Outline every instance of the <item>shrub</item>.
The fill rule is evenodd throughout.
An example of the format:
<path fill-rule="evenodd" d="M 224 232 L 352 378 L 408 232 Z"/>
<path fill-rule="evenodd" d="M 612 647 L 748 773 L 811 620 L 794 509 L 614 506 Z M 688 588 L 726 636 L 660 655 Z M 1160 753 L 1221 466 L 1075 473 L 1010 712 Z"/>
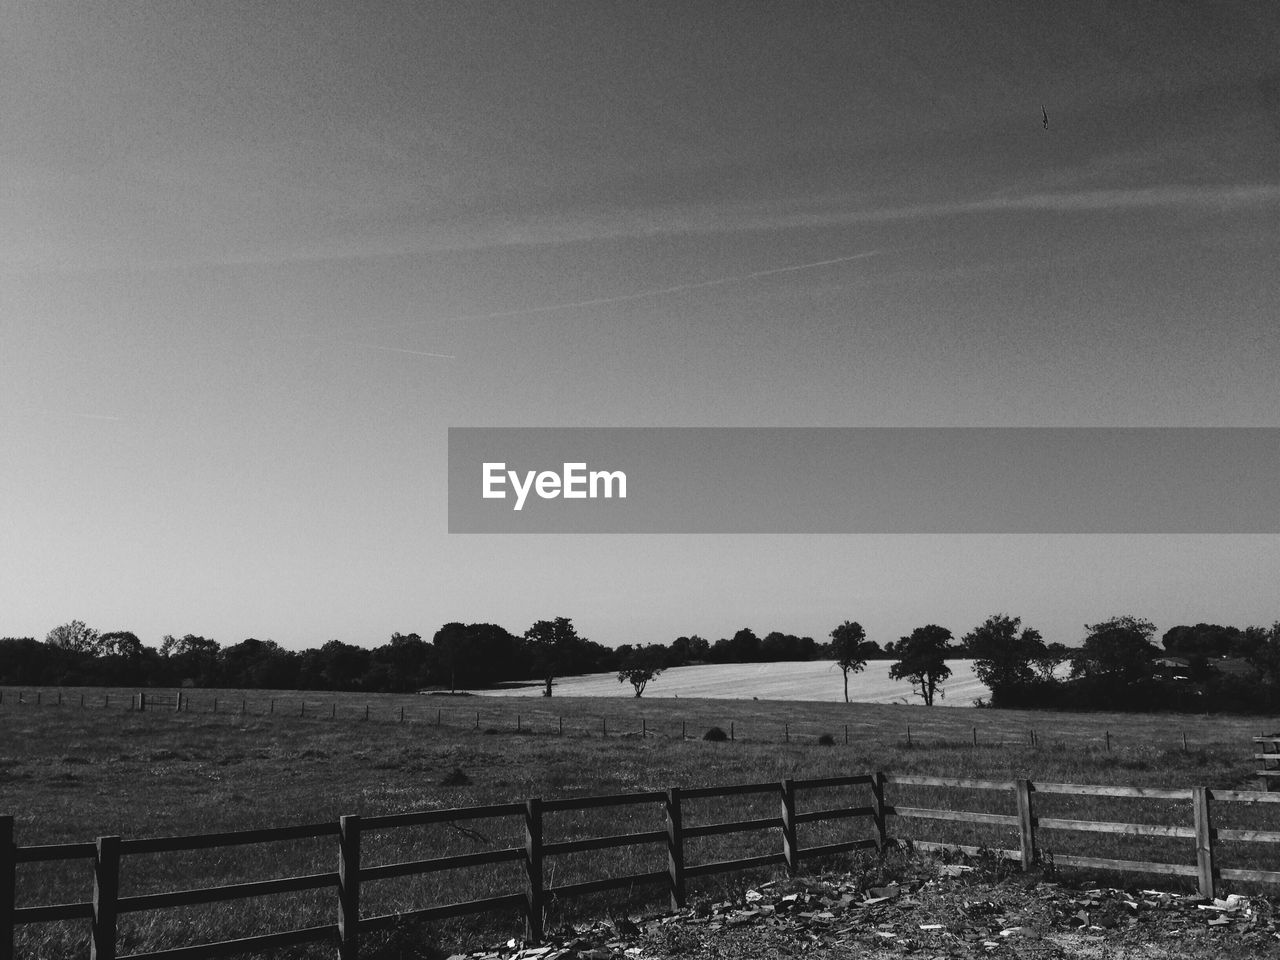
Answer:
<path fill-rule="evenodd" d="M 833 735 L 829 733 L 824 733 L 818 737 L 817 744 L 824 746 L 835 746 L 835 739 Z"/>
<path fill-rule="evenodd" d="M 706 731 L 703 737 L 703 740 L 719 742 L 728 740 L 728 734 L 722 729 L 717 726 L 714 726 Z"/>

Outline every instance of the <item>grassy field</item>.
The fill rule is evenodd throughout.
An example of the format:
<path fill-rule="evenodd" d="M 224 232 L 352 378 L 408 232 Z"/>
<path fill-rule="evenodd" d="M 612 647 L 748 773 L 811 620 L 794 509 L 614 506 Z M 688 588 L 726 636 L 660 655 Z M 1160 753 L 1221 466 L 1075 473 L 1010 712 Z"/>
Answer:
<path fill-rule="evenodd" d="M 14 814 L 19 844 L 80 841 L 111 833 L 129 837 L 197 833 L 335 820 L 339 815 L 386 813 L 518 800 L 882 771 L 1140 786 L 1255 788 L 1252 736 L 1268 726 L 1256 718 L 1037 713 L 865 704 L 631 698 L 534 700 L 380 695 L 193 691 L 187 712 L 128 711 L 129 691 L 85 690 L 69 689 L 47 691 L 5 692 L 0 709 L 0 813 Z M 333 894 L 322 891 L 216 906 L 125 915 L 121 922 L 122 951 L 130 952 L 327 922 L 333 917 Z M 318 840 L 177 855 L 129 857 L 121 882 L 125 894 L 187 888 L 335 869 L 335 843 Z M 523 824 L 514 819 L 386 832 L 367 837 L 366 865 L 519 845 Z M 467 873 L 378 882 L 365 891 L 365 915 L 520 890 L 520 864 L 504 864 Z M 1189 824 L 1190 802 L 1044 796 L 1038 802 L 1041 816 Z M 1191 841 L 1075 834 L 1041 837 L 1046 850 L 1087 855 L 1194 863 Z M 663 869 L 666 851 L 655 845 L 553 858 L 547 868 L 550 883 Z M 21 905 L 86 900 L 92 888 L 88 862 L 20 867 L 18 890 Z M 549 817 L 547 840 L 659 829 L 662 809 L 654 805 Z M 87 923 L 26 926 L 19 931 L 20 956 L 57 957 L 83 954 Z M 902 788 L 890 803 L 1012 812 L 1004 795 Z M 776 796 L 698 802 L 685 811 L 688 824 L 777 815 Z M 917 822 L 896 825 L 896 832 L 986 846 L 1017 846 L 1003 828 Z M 705 838 L 690 858 L 696 862 L 776 850 L 776 831 Z M 520 920 L 516 915 L 404 934 L 414 942 L 517 934 Z M 1268 810 L 1214 808 L 1220 825 L 1280 829 Z M 844 838 L 856 820 L 802 827 L 805 847 Z M 1222 866 L 1267 866 L 1260 854 L 1223 845 Z M 868 799 L 833 793 L 804 798 L 807 810 Z M 711 725 L 734 731 L 732 743 L 700 739 Z M 717 881 L 707 879 L 690 892 L 714 894 Z M 400 957 L 403 940 L 384 954 Z"/>
<path fill-rule="evenodd" d="M 644 695 L 657 698 L 703 698 L 745 700 L 757 697 L 768 699 L 843 702 L 843 673 L 833 661 L 811 661 L 688 665 L 666 669 L 649 683 Z M 850 699 L 860 703 L 919 703 L 909 682 L 891 679 L 889 660 L 867 662 L 865 669 L 849 676 Z M 939 704 L 968 708 L 977 698 L 990 699 L 990 690 L 975 676 L 972 660 L 950 660 L 947 665 L 953 672 L 940 691 Z M 560 678 L 555 684 L 555 695 L 567 697 L 615 697 L 631 695 L 631 687 L 618 681 L 616 671 Z M 541 697 L 544 685 L 532 682 L 476 692 L 486 695 Z"/>

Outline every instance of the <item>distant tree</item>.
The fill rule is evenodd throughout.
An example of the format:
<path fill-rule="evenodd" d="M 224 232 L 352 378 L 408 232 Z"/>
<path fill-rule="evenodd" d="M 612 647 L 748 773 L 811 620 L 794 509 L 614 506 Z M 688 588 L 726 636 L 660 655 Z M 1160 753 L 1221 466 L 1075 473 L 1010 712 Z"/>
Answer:
<path fill-rule="evenodd" d="M 849 703 L 849 674 L 861 672 L 865 667 L 873 645 L 867 641 L 864 629 L 858 622 L 846 621 L 831 631 L 831 651 L 836 663 L 842 670 L 844 685 L 844 701 Z"/>
<path fill-rule="evenodd" d="M 1170 655 L 1181 656 L 1190 659 L 1197 657 L 1210 658 L 1246 655 L 1247 640 L 1244 633 L 1236 627 L 1202 623 L 1193 626 L 1183 625 L 1176 626 L 1165 632 L 1160 643 Z"/>
<path fill-rule="evenodd" d="M 334 639 L 324 644 L 318 651 L 318 670 L 321 689 L 336 690 L 356 690 L 363 688 L 363 679 L 369 671 L 372 664 L 371 650 Z"/>
<path fill-rule="evenodd" d="M 190 680 L 198 686 L 210 686 L 216 684 L 220 660 L 219 656 L 220 646 L 216 640 L 188 633 L 179 639 L 170 634 L 162 638 L 160 653 L 166 663 L 167 671 L 172 678 L 178 681 Z"/>
<path fill-rule="evenodd" d="M 663 672 L 662 660 L 666 651 L 662 648 L 641 647 L 629 649 L 618 675 L 618 681 L 630 683 L 633 687 L 636 699 L 641 696 L 647 684 Z"/>
<path fill-rule="evenodd" d="M 1036 675 L 1033 662 L 1044 652 L 1045 646 L 1041 634 L 1033 628 L 1020 629 L 1021 619 L 1003 614 L 993 614 L 961 640 L 964 655 L 973 659 L 975 675 L 992 691 L 993 699 L 998 700 L 1016 688 L 1032 683 Z"/>
<path fill-rule="evenodd" d="M 673 641 L 669 649 L 669 661 L 672 666 L 684 665 L 692 662 L 707 660 L 711 646 L 707 640 L 695 634 L 691 636 L 682 636 Z"/>
<path fill-rule="evenodd" d="M 51 646 L 72 652 L 96 654 L 99 635 L 98 631 L 87 626 L 83 621 L 74 620 L 50 630 L 44 641 Z"/>
<path fill-rule="evenodd" d="M 583 641 L 569 618 L 559 617 L 553 620 L 542 620 L 536 622 L 523 634 L 531 650 L 534 668 L 545 680 L 544 696 L 551 697 L 554 677 L 560 674 L 573 660 L 575 649 Z"/>
<path fill-rule="evenodd" d="M 396 632 L 386 644 L 372 650 L 372 662 L 362 685 L 365 689 L 377 689 L 392 692 L 412 692 L 426 684 L 428 671 L 436 656 L 436 650 L 416 633 L 404 634 Z"/>
<path fill-rule="evenodd" d="M 816 657 L 817 645 L 812 637 L 801 637 L 774 631 L 765 636 L 760 643 L 759 659 L 765 662 L 802 661 L 812 660 Z"/>
<path fill-rule="evenodd" d="M 1154 673 L 1153 658 L 1161 652 L 1151 639 L 1155 631 L 1154 623 L 1125 614 L 1093 625 L 1084 625 L 1087 632 L 1084 644 L 1071 655 L 1071 677 L 1092 677 L 1127 684 L 1149 679 Z"/>
<path fill-rule="evenodd" d="M 132 631 L 114 631 L 101 634 L 98 638 L 96 646 L 100 656 L 118 656 L 130 661 L 136 661 L 142 657 L 144 648 L 139 638 Z"/>
<path fill-rule="evenodd" d="M 736 632 L 732 638 L 722 638 L 715 643 L 710 652 L 710 660 L 719 663 L 736 663 L 759 662 L 761 658 L 761 640 L 750 628 L 742 628 Z"/>
<path fill-rule="evenodd" d="M 1259 672 L 1266 683 L 1273 684 L 1280 684 L 1280 621 L 1276 621 L 1269 629 L 1259 626 L 1249 626 L 1244 632 L 1248 648 L 1247 659 Z"/>
<path fill-rule="evenodd" d="M 447 675 L 451 692 L 456 692 L 458 669 L 467 657 L 470 637 L 470 629 L 460 622 L 451 622 L 443 625 L 436 633 L 432 641 L 441 670 Z"/>
<path fill-rule="evenodd" d="M 913 691 L 921 696 L 927 706 L 931 706 L 943 682 L 951 676 L 952 671 L 946 663 L 946 657 L 954 651 L 949 645 L 953 635 L 945 628 L 932 624 L 916 628 L 909 636 L 901 638 L 895 649 L 900 659 L 890 666 L 890 677 L 896 680 L 907 679 L 912 683 Z"/>
<path fill-rule="evenodd" d="M 1056 679 L 1056 671 L 1059 666 L 1070 659 L 1071 651 L 1063 644 L 1059 642 L 1053 642 L 1043 645 L 1039 652 L 1032 658 L 1032 664 L 1037 674 L 1042 681 L 1048 682 Z"/>

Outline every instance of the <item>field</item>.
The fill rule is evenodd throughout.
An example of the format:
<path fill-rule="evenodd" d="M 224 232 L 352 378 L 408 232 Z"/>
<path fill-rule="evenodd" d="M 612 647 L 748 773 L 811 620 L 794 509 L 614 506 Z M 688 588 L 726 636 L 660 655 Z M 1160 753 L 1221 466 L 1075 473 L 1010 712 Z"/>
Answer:
<path fill-rule="evenodd" d="M 831 661 L 809 661 L 685 666 L 668 669 L 648 684 L 644 696 L 665 698 L 760 699 L 844 702 L 842 671 Z M 873 661 L 860 673 L 849 675 L 850 700 L 861 703 L 920 703 L 908 682 L 889 679 L 889 661 Z M 579 697 L 632 696 L 631 685 L 619 682 L 615 671 L 558 679 L 554 687 L 556 695 Z M 989 691 L 974 674 L 971 660 L 948 661 L 954 675 L 943 686 L 939 703 L 970 707 L 977 698 L 989 698 Z M 506 696 L 542 696 L 543 685 L 531 682 L 477 693 Z"/>
<path fill-rule="evenodd" d="M 335 820 L 343 814 L 377 814 L 515 800 L 587 795 L 875 771 L 1147 786 L 1253 788 L 1252 737 L 1266 725 L 1255 718 L 1033 713 L 900 705 L 632 698 L 522 699 L 335 694 L 194 691 L 188 712 L 127 711 L 128 692 L 91 691 L 64 690 L 58 707 L 56 690 L 24 691 L 24 705 L 9 688 L 0 707 L 0 812 L 15 815 L 18 844 L 81 841 L 112 834 L 130 837 L 199 833 Z M 122 916 L 122 950 L 152 949 L 332 920 L 332 896 L 315 892 L 267 898 L 226 907 L 185 908 Z M 178 889 L 334 869 L 334 843 L 317 840 L 192 854 L 131 856 L 122 883 L 128 893 Z M 512 821 L 399 831 L 369 839 L 365 863 L 374 864 L 521 844 L 521 824 Z M 518 890 L 519 864 L 503 864 L 448 878 L 437 876 L 370 884 L 367 914 Z M 1058 797 L 1043 815 L 1157 823 L 1185 823 L 1190 802 Z M 92 887 L 87 863 L 20 867 L 19 904 L 84 900 Z M 1073 854 L 1195 862 L 1189 841 L 1088 834 L 1062 838 Z M 640 848 L 556 858 L 557 882 L 663 868 L 664 851 Z M 547 830 L 558 839 L 659 828 L 661 811 L 561 815 Z M 19 956 L 61 957 L 83 951 L 86 924 L 58 923 L 21 927 Z M 512 936 L 520 930 L 517 916 L 404 932 L 414 943 Z M 913 836 L 1008 847 L 1000 828 L 952 824 L 912 824 Z M 775 797 L 691 808 L 690 823 L 777 815 Z M 705 838 L 701 861 L 767 851 L 777 844 L 771 833 Z M 983 810 L 991 798 L 976 794 L 941 798 L 924 789 L 898 803 Z M 1266 815 L 1252 811 L 1235 825 L 1277 830 Z M 706 742 L 700 736 L 713 725 L 734 733 L 731 742 Z M 711 895 L 731 877 L 692 885 L 693 895 Z M 1247 851 L 1223 852 L 1234 866 L 1260 864 Z M 826 843 L 841 826 L 834 822 L 804 841 Z M 553 924 L 573 915 L 563 910 L 548 919 Z M 1165 889 L 1186 883 L 1163 877 Z M 835 745 L 817 744 L 825 732 Z"/>

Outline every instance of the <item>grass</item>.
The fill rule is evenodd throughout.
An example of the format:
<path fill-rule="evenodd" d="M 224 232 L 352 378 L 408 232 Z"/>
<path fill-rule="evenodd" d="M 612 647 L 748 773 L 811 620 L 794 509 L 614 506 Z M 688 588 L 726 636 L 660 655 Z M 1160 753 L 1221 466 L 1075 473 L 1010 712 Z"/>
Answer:
<path fill-rule="evenodd" d="M 1257 718 L 1051 713 L 801 702 L 610 698 L 533 700 L 281 692 L 191 691 L 190 712 L 130 712 L 128 691 L 84 691 L 67 688 L 60 708 L 55 690 L 23 692 L 6 689 L 0 711 L 0 813 L 14 814 L 19 845 L 87 840 L 103 834 L 131 837 L 198 833 L 336 820 L 341 814 L 377 814 L 523 800 L 883 771 L 951 776 L 1173 787 L 1254 788 L 1251 736 L 1262 730 Z M 216 905 L 124 915 L 120 923 L 123 953 L 332 922 L 334 893 L 325 890 Z M 327 839 L 126 858 L 121 887 L 124 894 L 182 889 L 335 869 L 336 843 Z M 522 845 L 520 817 L 368 834 L 362 860 L 367 865 Z M 369 883 L 363 895 L 365 916 L 522 890 L 521 864 Z M 1190 824 L 1190 802 L 1043 796 L 1035 799 L 1040 816 Z M 1041 844 L 1048 852 L 1194 863 L 1191 841 L 1041 831 Z M 665 869 L 665 849 L 659 844 L 547 858 L 547 882 L 552 884 Z M 428 956 L 424 944 L 507 938 L 521 929 L 515 913 L 370 939 L 370 956 Z M 663 828 L 660 804 L 548 814 L 547 841 Z M 88 862 L 20 866 L 20 905 L 88 900 L 92 885 Z M 87 923 L 26 925 L 18 930 L 20 956 L 77 956 L 86 949 Z M 1012 813 L 1011 797 L 976 791 L 899 788 L 890 803 Z M 991 847 L 1016 847 L 1016 838 L 1001 827 L 920 821 L 894 824 L 898 833 Z M 772 794 L 689 802 L 685 824 L 777 816 L 777 796 Z M 690 845 L 689 863 L 732 858 L 777 850 L 776 831 L 706 837 Z M 801 825 L 802 847 L 868 834 L 861 820 Z M 1217 825 L 1280 829 L 1271 811 L 1215 803 Z M 868 804 L 867 788 L 805 792 L 801 810 Z M 551 923 L 597 908 L 660 904 L 661 889 L 626 900 L 602 899 L 558 908 Z M 1264 856 L 1251 846 L 1222 844 L 1220 865 L 1266 867 Z M 691 894 L 714 895 L 720 879 L 691 882 Z M 729 743 L 702 739 L 713 725 L 734 733 Z"/>

